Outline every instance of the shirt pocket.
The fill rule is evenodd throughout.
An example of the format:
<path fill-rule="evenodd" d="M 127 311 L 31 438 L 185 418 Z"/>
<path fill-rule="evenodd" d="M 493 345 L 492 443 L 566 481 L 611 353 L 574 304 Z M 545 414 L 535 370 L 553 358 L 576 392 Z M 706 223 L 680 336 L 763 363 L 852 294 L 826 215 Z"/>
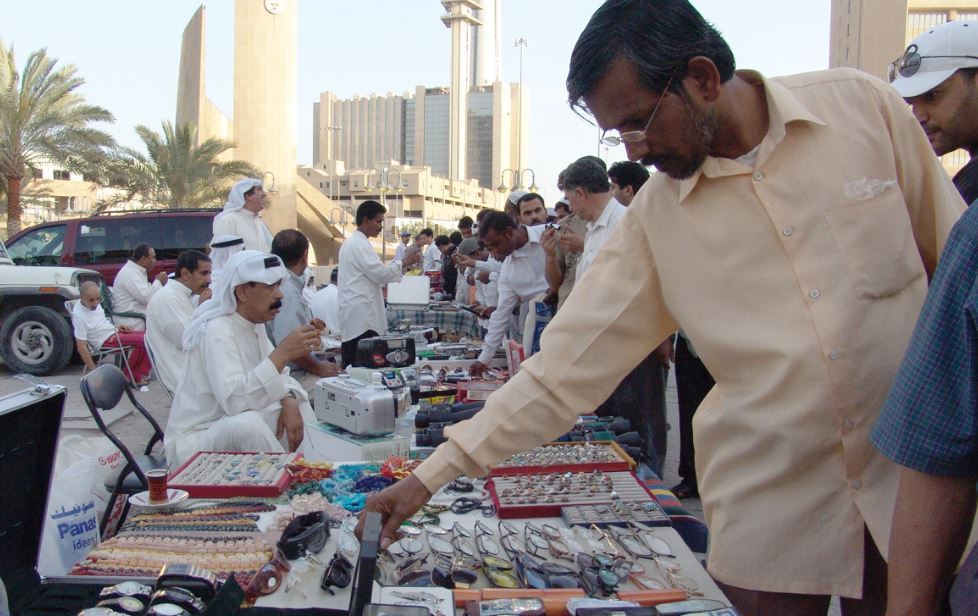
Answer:
<path fill-rule="evenodd" d="M 824 214 L 835 242 L 849 272 L 855 292 L 860 299 L 874 299 L 892 296 L 909 286 L 918 277 L 925 273 L 918 253 L 905 203 L 901 191 L 891 189 L 876 197 L 850 202 L 827 209 Z"/>

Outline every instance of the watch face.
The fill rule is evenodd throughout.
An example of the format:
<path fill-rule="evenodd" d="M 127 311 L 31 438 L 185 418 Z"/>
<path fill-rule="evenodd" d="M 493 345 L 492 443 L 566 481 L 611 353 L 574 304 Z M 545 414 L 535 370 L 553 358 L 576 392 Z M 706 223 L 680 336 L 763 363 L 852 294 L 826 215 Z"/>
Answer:
<path fill-rule="evenodd" d="M 152 591 L 151 587 L 132 581 L 127 581 L 105 588 L 100 592 L 100 596 L 126 596 L 143 595 L 148 597 Z"/>
<path fill-rule="evenodd" d="M 105 600 L 99 603 L 98 607 L 106 607 L 121 612 L 129 614 L 142 614 L 145 608 L 145 604 L 141 601 L 133 597 L 124 596 L 118 598 Z"/>
<path fill-rule="evenodd" d="M 272 14 L 277 15 L 281 13 L 285 8 L 285 0 L 264 0 L 264 7 L 266 11 Z"/>
<path fill-rule="evenodd" d="M 186 610 L 178 605 L 167 603 L 153 605 L 150 609 L 149 614 L 156 616 L 179 616 L 187 614 Z"/>

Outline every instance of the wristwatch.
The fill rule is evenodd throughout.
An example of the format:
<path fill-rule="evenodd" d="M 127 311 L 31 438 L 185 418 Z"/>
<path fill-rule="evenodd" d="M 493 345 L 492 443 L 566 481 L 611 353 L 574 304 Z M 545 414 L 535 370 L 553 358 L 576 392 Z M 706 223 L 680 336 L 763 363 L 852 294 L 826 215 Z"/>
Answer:
<path fill-rule="evenodd" d="M 289 389 L 287 395 L 294 400 L 298 400 L 298 396 L 295 390 Z"/>

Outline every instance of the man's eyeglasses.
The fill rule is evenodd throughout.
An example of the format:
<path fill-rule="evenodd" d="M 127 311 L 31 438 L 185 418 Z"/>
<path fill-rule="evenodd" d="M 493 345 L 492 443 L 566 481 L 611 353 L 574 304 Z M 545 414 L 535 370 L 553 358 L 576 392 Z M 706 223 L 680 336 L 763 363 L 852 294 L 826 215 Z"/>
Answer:
<path fill-rule="evenodd" d="M 608 134 L 606 130 L 599 141 L 604 145 L 615 147 L 624 142 L 637 142 L 643 140 L 652 124 L 653 120 L 662 101 L 665 97 L 669 90 L 673 78 L 671 75 L 658 99 L 644 128 L 640 131 L 630 131 L 618 134 Z"/>
<path fill-rule="evenodd" d="M 956 68 L 965 68 L 959 60 L 964 59 L 972 59 L 978 61 L 978 56 L 964 55 L 948 55 L 922 56 L 918 51 L 916 45 L 910 45 L 902 56 L 890 64 L 888 68 L 888 81 L 893 82 L 898 76 L 908 78 L 914 76 L 920 69 L 926 59 L 929 71 Z M 968 64 L 978 67 L 978 62 Z"/>

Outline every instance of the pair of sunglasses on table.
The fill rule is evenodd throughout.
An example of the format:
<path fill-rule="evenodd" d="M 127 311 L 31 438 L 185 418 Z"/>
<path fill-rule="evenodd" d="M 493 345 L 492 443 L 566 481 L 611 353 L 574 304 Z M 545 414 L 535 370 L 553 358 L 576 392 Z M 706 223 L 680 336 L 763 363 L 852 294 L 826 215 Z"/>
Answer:
<path fill-rule="evenodd" d="M 450 529 L 429 525 L 404 525 L 405 536 L 393 544 L 382 554 L 390 564 L 386 569 L 386 584 L 402 586 L 439 586 L 447 588 L 467 588 L 477 582 L 480 571 L 494 588 L 582 588 L 595 596 L 608 596 L 628 579 L 643 589 L 681 588 L 692 594 L 698 594 L 698 583 L 679 574 L 679 564 L 661 562 L 674 556 L 667 542 L 651 534 L 646 538 L 636 532 L 623 529 L 602 530 L 596 526 L 588 530 L 594 554 L 581 553 L 579 547 L 569 548 L 560 530 L 549 524 L 527 524 L 522 529 L 504 519 L 498 523 L 498 533 L 480 520 L 470 529 L 456 521 Z M 649 571 L 639 562 L 643 559 L 653 560 L 655 571 Z"/>
<path fill-rule="evenodd" d="M 914 76 L 923 68 L 928 71 L 956 68 L 978 67 L 978 56 L 964 55 L 920 55 L 917 45 L 912 44 L 906 50 L 902 56 L 890 64 L 888 68 L 888 81 L 892 82 L 898 77 L 908 78 Z M 962 60 L 972 60 L 972 62 L 962 62 Z"/>

